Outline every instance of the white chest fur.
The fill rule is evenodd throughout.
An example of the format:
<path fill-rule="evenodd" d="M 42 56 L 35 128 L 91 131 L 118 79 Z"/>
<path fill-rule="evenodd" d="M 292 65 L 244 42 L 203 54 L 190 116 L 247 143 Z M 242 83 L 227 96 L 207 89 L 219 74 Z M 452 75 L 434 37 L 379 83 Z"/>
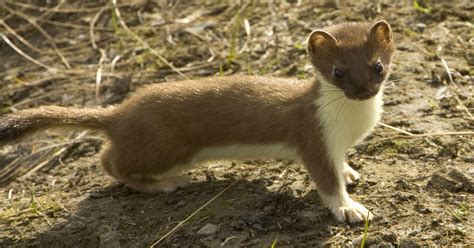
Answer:
<path fill-rule="evenodd" d="M 327 82 L 322 81 L 322 88 L 321 93 L 316 103 L 320 108 L 318 116 L 322 122 L 324 132 L 324 138 L 329 150 L 330 155 L 334 160 L 335 164 L 339 166 L 343 164 L 346 151 L 351 147 L 361 141 L 375 126 L 380 119 L 382 113 L 383 99 L 382 101 L 383 92 L 382 90 L 373 98 L 363 101 L 357 101 L 348 99 L 341 90 L 338 90 Z"/>

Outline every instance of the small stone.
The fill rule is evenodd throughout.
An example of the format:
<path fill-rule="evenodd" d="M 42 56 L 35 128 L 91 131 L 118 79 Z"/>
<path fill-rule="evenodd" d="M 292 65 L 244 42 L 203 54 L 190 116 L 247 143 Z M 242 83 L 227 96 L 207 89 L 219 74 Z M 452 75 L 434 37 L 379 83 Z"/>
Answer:
<path fill-rule="evenodd" d="M 268 205 L 263 208 L 263 212 L 268 213 L 270 213 L 274 211 L 275 209 L 276 208 L 272 205 Z"/>
<path fill-rule="evenodd" d="M 417 229 L 415 230 L 414 230 L 408 233 L 408 236 L 415 236 L 419 234 L 420 232 L 421 231 Z"/>
<path fill-rule="evenodd" d="M 317 214 L 315 212 L 311 211 L 303 210 L 298 213 L 298 216 L 303 219 L 307 219 L 311 221 L 315 221 L 317 218 Z"/>
<path fill-rule="evenodd" d="M 395 196 L 397 200 L 401 202 L 404 201 L 409 201 L 414 199 L 416 197 L 413 195 L 408 193 L 398 192 Z"/>
<path fill-rule="evenodd" d="M 433 212 L 428 208 L 421 204 L 416 204 L 414 207 L 416 211 L 422 214 L 428 214 Z"/>
<path fill-rule="evenodd" d="M 351 242 L 356 246 L 360 246 L 362 242 L 362 236 L 360 237 L 358 237 L 352 240 Z"/>
<path fill-rule="evenodd" d="M 464 187 L 462 183 L 458 183 L 454 186 L 454 190 L 457 192 L 462 191 Z"/>
<path fill-rule="evenodd" d="M 397 235 L 393 232 L 389 232 L 382 234 L 382 239 L 387 242 L 390 242 L 392 244 L 398 244 L 398 239 Z"/>
<path fill-rule="evenodd" d="M 468 191 L 474 191 L 474 182 L 471 177 L 467 174 L 466 174 L 455 168 L 448 172 L 448 176 L 455 180 L 457 182 L 459 182 L 455 185 L 455 189 L 457 190 L 461 190 L 464 188 L 468 189 Z"/>
<path fill-rule="evenodd" d="M 464 162 L 470 163 L 474 163 L 474 157 L 466 157 L 462 159 L 465 161 Z M 474 168 L 470 168 L 468 171 L 468 173 L 472 176 L 474 176 Z"/>
<path fill-rule="evenodd" d="M 200 229 L 197 233 L 199 235 L 211 235 L 217 233 L 218 229 L 218 226 L 213 224 L 208 223 Z"/>
<path fill-rule="evenodd" d="M 104 233 L 99 236 L 100 247 L 107 247 L 105 248 L 111 247 L 109 248 L 116 247 L 121 247 L 119 240 L 119 234 L 115 232 L 111 231 Z"/>
<path fill-rule="evenodd" d="M 185 205 L 186 203 L 186 201 L 182 200 L 178 202 L 175 206 L 175 208 L 179 208 Z"/>
<path fill-rule="evenodd" d="M 426 24 L 422 23 L 416 23 L 415 26 L 416 30 L 421 33 L 425 30 L 426 26 Z"/>
<path fill-rule="evenodd" d="M 284 221 L 287 223 L 292 223 L 292 219 L 289 217 L 286 217 L 282 218 L 283 220 Z"/>
<path fill-rule="evenodd" d="M 421 247 L 421 245 L 412 239 L 408 238 L 404 238 L 406 239 L 401 239 L 400 241 L 400 245 L 397 247 L 402 248 L 417 248 Z"/>
<path fill-rule="evenodd" d="M 447 190 L 451 192 L 455 191 L 455 188 L 456 182 L 454 182 L 438 174 L 434 174 L 428 181 L 426 185 L 426 189 L 430 190 L 432 189 L 443 190 Z"/>
<path fill-rule="evenodd" d="M 410 185 L 409 184 L 406 180 L 402 179 L 400 180 L 399 180 L 395 182 L 396 186 L 397 189 L 401 189 L 406 190 L 410 189 Z"/>
<path fill-rule="evenodd" d="M 239 231 L 243 230 L 247 228 L 247 223 L 245 221 L 241 220 L 236 220 L 238 221 L 235 221 L 231 223 L 230 224 L 231 227 L 235 230 Z"/>
<path fill-rule="evenodd" d="M 254 229 L 260 231 L 264 230 L 262 226 L 258 224 L 253 224 L 252 227 Z"/>
<path fill-rule="evenodd" d="M 366 237 L 365 245 L 368 246 L 379 244 L 382 242 L 381 238 L 377 236 L 378 237 L 367 236 L 369 237 Z M 355 246 L 360 246 L 362 242 L 363 237 L 361 236 L 353 240 L 352 241 Z"/>
<path fill-rule="evenodd" d="M 434 227 L 438 227 L 440 224 L 440 220 L 438 219 L 433 219 L 431 222 L 431 226 Z"/>
<path fill-rule="evenodd" d="M 381 248 L 392 248 L 396 247 L 392 244 L 388 242 L 382 242 L 378 244 L 376 244 L 376 247 Z"/>

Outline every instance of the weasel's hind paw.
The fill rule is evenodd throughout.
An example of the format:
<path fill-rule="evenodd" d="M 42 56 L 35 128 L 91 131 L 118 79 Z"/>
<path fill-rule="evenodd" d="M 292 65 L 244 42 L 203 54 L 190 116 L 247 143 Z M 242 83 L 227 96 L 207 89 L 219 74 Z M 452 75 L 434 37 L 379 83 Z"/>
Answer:
<path fill-rule="evenodd" d="M 164 178 L 158 178 L 154 180 L 152 181 L 154 182 L 149 182 L 141 184 L 134 184 L 130 185 L 131 187 L 143 192 L 150 193 L 162 192 L 169 193 L 175 191 L 176 189 L 184 187 L 190 184 L 191 178 L 190 176 L 184 175 L 179 175 L 181 176 L 176 176 Z"/>

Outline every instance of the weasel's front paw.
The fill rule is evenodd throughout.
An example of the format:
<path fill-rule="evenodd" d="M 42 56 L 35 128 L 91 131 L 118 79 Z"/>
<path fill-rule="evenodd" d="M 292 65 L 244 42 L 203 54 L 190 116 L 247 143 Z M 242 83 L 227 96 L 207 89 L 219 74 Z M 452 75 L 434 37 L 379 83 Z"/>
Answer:
<path fill-rule="evenodd" d="M 346 163 L 344 163 L 343 175 L 345 183 L 349 185 L 353 185 L 358 183 L 360 179 L 360 174 L 351 167 Z"/>
<path fill-rule="evenodd" d="M 334 209 L 331 209 L 338 221 L 343 222 L 354 223 L 359 222 L 363 222 L 368 218 L 370 221 L 374 215 L 368 211 L 364 206 L 357 202 L 352 201 L 350 202 L 349 202 L 343 206 L 338 207 Z"/>

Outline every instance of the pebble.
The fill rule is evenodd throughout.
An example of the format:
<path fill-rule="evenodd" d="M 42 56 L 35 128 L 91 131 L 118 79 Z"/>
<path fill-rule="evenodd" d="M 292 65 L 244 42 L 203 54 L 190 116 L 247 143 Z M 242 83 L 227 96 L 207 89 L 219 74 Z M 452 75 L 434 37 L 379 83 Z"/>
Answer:
<path fill-rule="evenodd" d="M 180 201 L 176 204 L 175 208 L 179 208 L 185 205 L 186 203 L 186 201 L 182 200 Z"/>
<path fill-rule="evenodd" d="M 197 233 L 199 235 L 211 235 L 217 233 L 218 229 L 218 226 L 213 224 L 207 223 L 209 224 L 204 225 Z"/>
<path fill-rule="evenodd" d="M 298 212 L 298 216 L 303 219 L 307 219 L 311 221 L 315 221 L 317 219 L 317 215 L 314 211 L 310 211 L 305 210 Z"/>
<path fill-rule="evenodd" d="M 417 248 L 422 246 L 414 240 L 410 238 L 405 238 L 400 240 L 399 248 Z"/>
<path fill-rule="evenodd" d="M 382 239 L 387 242 L 389 242 L 393 244 L 398 244 L 399 240 L 398 241 L 398 236 L 393 232 L 386 232 L 388 233 L 383 233 L 382 235 Z"/>
<path fill-rule="evenodd" d="M 376 245 L 376 247 L 381 248 L 392 248 L 396 247 L 392 244 L 387 242 L 381 242 L 381 243 Z"/>
<path fill-rule="evenodd" d="M 239 231 L 243 230 L 247 228 L 247 223 L 245 221 L 241 220 L 236 220 L 238 221 L 235 221 L 231 223 L 230 224 L 231 227 L 235 230 Z"/>

